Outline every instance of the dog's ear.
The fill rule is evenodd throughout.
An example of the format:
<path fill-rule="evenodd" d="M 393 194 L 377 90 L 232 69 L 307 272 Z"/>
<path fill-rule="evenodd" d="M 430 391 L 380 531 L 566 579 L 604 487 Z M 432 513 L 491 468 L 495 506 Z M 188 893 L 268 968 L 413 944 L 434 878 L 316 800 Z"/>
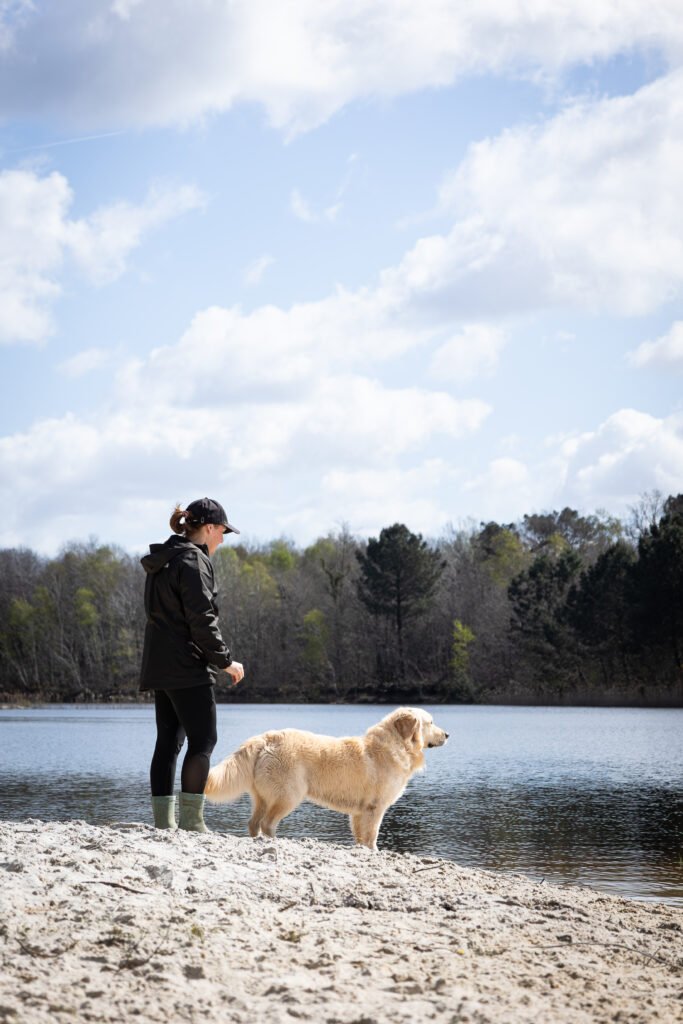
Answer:
<path fill-rule="evenodd" d="M 394 725 L 400 736 L 404 739 L 408 739 L 413 738 L 419 728 L 420 724 L 419 720 L 416 716 L 409 712 L 405 712 L 394 718 Z"/>

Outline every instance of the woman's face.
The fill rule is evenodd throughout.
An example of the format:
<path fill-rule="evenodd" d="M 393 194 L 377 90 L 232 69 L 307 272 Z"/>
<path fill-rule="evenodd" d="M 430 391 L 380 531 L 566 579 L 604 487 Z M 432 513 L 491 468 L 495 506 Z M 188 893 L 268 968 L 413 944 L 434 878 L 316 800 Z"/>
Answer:
<path fill-rule="evenodd" d="M 205 542 L 207 546 L 210 555 L 211 557 L 222 543 L 224 538 L 224 528 L 222 525 L 212 524 L 207 524 L 205 528 L 206 532 L 206 538 Z"/>

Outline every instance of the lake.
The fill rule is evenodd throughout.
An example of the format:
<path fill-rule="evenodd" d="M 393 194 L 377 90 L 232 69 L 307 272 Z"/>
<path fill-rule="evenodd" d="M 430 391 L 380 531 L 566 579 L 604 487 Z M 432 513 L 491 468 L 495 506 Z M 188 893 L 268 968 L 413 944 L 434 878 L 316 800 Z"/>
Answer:
<path fill-rule="evenodd" d="M 451 859 L 465 866 L 515 872 L 557 883 L 586 885 L 626 897 L 683 904 L 683 710 L 438 706 L 429 708 L 438 724 L 451 735 L 446 747 L 426 751 L 427 770 L 412 779 L 404 796 L 386 814 L 379 837 L 379 848 Z M 151 821 L 147 779 L 155 735 L 153 706 L 57 706 L 0 710 L 0 815 L 7 819 L 82 819 L 99 825 L 114 821 Z M 386 707 L 323 705 L 219 705 L 219 741 L 212 761 L 216 763 L 249 736 L 273 728 L 296 727 L 334 735 L 358 735 L 392 709 Z M 339 843 L 351 843 L 347 818 L 306 803 L 280 825 L 278 835 L 294 838 L 308 836 Z M 207 808 L 206 821 L 213 830 L 245 835 L 250 803 L 246 797 L 234 804 Z"/>

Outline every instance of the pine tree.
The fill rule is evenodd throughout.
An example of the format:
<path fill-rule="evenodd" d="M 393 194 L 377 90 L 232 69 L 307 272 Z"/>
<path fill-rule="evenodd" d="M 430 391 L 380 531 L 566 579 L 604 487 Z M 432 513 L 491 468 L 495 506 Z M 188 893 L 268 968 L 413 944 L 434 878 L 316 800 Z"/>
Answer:
<path fill-rule="evenodd" d="M 365 551 L 357 553 L 361 568 L 359 594 L 366 607 L 375 614 L 383 616 L 395 625 L 398 656 L 398 674 L 402 681 L 406 675 L 405 646 L 404 642 L 406 621 L 426 611 L 445 564 L 438 553 L 430 548 L 422 536 L 411 533 L 405 525 L 397 523 L 382 530 L 378 539 L 370 538 Z"/>
<path fill-rule="evenodd" d="M 683 494 L 666 499 L 661 520 L 641 536 L 638 547 L 639 558 L 635 570 L 635 579 L 637 600 L 636 619 L 639 631 L 638 641 L 669 665 L 670 678 L 683 683 Z"/>

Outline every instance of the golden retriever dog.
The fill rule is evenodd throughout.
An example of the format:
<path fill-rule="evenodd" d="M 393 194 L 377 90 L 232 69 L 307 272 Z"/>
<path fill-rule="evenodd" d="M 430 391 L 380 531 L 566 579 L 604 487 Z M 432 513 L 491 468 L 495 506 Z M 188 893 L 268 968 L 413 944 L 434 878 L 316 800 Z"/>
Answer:
<path fill-rule="evenodd" d="M 230 802 L 247 792 L 251 798 L 252 812 L 248 826 L 249 834 L 256 839 L 261 833 L 273 838 L 279 822 L 305 800 L 349 815 L 351 827 L 356 842 L 375 850 L 379 828 L 386 810 L 399 799 L 413 774 L 424 768 L 424 748 L 444 745 L 449 735 L 435 725 L 429 712 L 416 708 L 402 707 L 390 713 L 360 737 L 335 738 L 295 729 L 272 731 L 250 738 L 233 753 L 210 771 L 205 791 L 208 800 L 215 803 Z"/>

